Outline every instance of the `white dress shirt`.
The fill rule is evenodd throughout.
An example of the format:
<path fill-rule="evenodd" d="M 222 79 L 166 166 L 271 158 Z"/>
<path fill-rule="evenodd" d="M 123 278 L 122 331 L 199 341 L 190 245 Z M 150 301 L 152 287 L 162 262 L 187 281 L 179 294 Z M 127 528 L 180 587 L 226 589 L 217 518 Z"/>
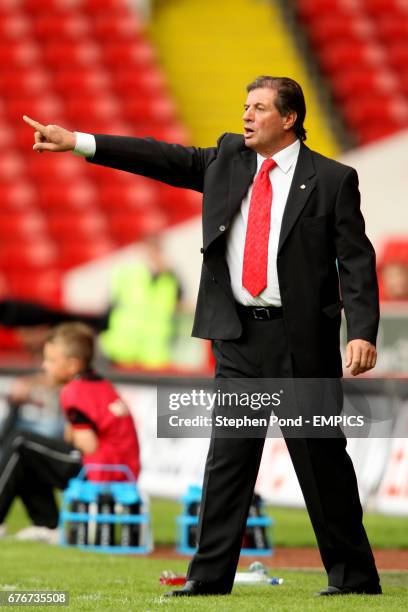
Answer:
<path fill-rule="evenodd" d="M 296 141 L 272 156 L 277 165 L 268 173 L 272 186 L 272 194 L 271 221 L 268 248 L 267 286 L 258 296 L 254 297 L 242 286 L 242 280 L 243 260 L 248 214 L 252 189 L 252 183 L 243 201 L 239 210 L 233 219 L 227 235 L 227 247 L 226 256 L 229 269 L 233 294 L 236 301 L 244 305 L 253 306 L 281 306 L 281 299 L 278 280 L 276 259 L 282 220 L 300 149 L 300 140 Z M 257 153 L 257 169 L 256 176 L 265 158 Z"/>
<path fill-rule="evenodd" d="M 271 211 L 271 221 L 268 248 L 267 288 L 254 298 L 242 285 L 242 278 L 243 258 L 248 214 L 252 189 L 252 183 L 242 203 L 240 209 L 233 219 L 227 235 L 227 243 L 226 256 L 229 269 L 233 294 L 236 301 L 244 305 L 263 306 L 281 306 L 281 299 L 278 280 L 276 258 L 283 215 L 300 149 L 300 141 L 296 140 L 295 142 L 275 154 L 273 158 L 277 165 L 269 173 L 273 195 Z M 79 132 L 75 132 L 76 136 L 75 154 L 87 157 L 93 157 L 96 150 L 96 141 L 93 135 Z M 263 162 L 266 158 L 257 153 L 257 175 Z"/>

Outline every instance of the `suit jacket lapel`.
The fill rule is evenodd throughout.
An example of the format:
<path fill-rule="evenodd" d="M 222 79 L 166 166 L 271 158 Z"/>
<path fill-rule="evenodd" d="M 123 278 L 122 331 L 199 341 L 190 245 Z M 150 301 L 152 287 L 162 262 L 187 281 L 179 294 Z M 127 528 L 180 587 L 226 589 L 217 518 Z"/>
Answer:
<path fill-rule="evenodd" d="M 229 195 L 229 219 L 233 219 L 232 218 L 239 208 L 253 180 L 257 166 L 257 156 L 255 151 L 245 148 L 235 155 L 232 161 L 232 166 L 230 178 Z"/>
<path fill-rule="evenodd" d="M 298 159 L 283 216 L 279 241 L 278 254 L 282 247 L 315 187 L 316 181 L 315 170 L 310 149 L 302 144 L 300 150 Z"/>

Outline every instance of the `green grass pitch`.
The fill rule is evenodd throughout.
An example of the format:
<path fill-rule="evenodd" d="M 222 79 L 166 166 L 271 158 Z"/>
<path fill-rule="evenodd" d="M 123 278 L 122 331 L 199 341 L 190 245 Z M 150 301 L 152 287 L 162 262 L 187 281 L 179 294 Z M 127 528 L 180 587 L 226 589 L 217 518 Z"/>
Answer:
<path fill-rule="evenodd" d="M 33 543 L 16 542 L 8 538 L 0 542 L 0 589 L 33 590 L 62 590 L 70 592 L 69 610 L 134 610 L 147 612 L 168 609 L 230 612 L 238 608 L 244 611 L 276 610 L 280 612 L 305 612 L 313 610 L 346 611 L 404 610 L 408 608 L 408 573 L 382 573 L 383 596 L 349 596 L 338 598 L 316 598 L 312 595 L 327 584 L 324 572 L 275 570 L 274 574 L 285 579 L 281 586 L 242 586 L 234 588 L 232 595 L 225 597 L 207 597 L 187 599 L 167 599 L 162 596 L 170 588 L 159 585 L 159 574 L 166 569 L 185 572 L 186 560 L 151 559 L 141 556 L 131 557 L 90 553 Z M 316 545 L 305 511 L 273 508 L 269 511 L 275 519 L 275 542 L 281 545 L 301 546 Z M 374 547 L 408 547 L 406 519 L 368 515 L 365 523 Z M 155 541 L 157 545 L 174 543 L 175 515 L 180 512 L 180 505 L 164 500 L 153 500 L 151 507 Z M 9 531 L 13 532 L 28 524 L 21 504 L 15 503 L 8 523 Z M 49 610 L 51 606 L 34 606 L 35 610 Z"/>

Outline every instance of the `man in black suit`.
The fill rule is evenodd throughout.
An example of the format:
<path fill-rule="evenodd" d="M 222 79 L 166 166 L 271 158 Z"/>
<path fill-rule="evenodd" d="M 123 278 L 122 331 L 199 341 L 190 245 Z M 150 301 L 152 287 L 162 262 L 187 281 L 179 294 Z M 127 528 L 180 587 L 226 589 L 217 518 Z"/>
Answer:
<path fill-rule="evenodd" d="M 376 366 L 375 345 L 379 315 L 374 249 L 365 234 L 356 171 L 306 148 L 303 123 L 306 111 L 302 88 L 290 78 L 260 77 L 248 86 L 244 110 L 244 135 L 223 134 L 214 148 L 185 147 L 144 139 L 73 133 L 56 126 L 44 126 L 26 117 L 26 121 L 36 130 L 34 151 L 77 151 L 91 162 L 139 174 L 176 186 L 203 192 L 203 265 L 193 335 L 213 340 L 217 378 L 341 378 L 342 372 L 339 337 L 341 310 L 344 302 L 348 337 L 346 365 L 355 376 Z M 286 441 L 304 496 L 330 585 L 320 594 L 381 593 L 378 574 L 362 522 L 362 514 L 355 475 L 344 438 L 287 437 Z M 187 585 L 170 596 L 191 596 L 205 594 L 226 594 L 231 591 L 264 442 L 262 438 L 225 438 L 212 436 L 207 459 L 200 516 L 198 550 L 190 564 Z"/>

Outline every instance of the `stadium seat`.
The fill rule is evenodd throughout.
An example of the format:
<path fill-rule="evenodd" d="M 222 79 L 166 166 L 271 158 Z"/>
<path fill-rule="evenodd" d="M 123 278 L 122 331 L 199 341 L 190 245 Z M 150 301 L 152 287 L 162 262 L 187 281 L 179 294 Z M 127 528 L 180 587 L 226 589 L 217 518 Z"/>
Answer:
<path fill-rule="evenodd" d="M 27 39 L 15 41 L 9 41 L 5 42 L 4 39 L 0 39 L 0 65 L 3 66 L 14 67 L 38 65 L 40 61 L 40 48 L 33 40 Z"/>
<path fill-rule="evenodd" d="M 101 49 L 96 43 L 89 41 L 64 41 L 50 41 L 45 44 L 43 50 L 43 56 L 48 65 L 56 69 L 60 69 L 63 67 L 82 66 L 93 66 L 98 64 L 101 60 Z"/>
<path fill-rule="evenodd" d="M 112 212 L 109 219 L 112 230 L 114 236 L 120 244 L 124 244 L 141 239 L 144 235 L 155 234 L 161 231 L 166 227 L 167 221 L 167 216 L 161 207 L 151 207 L 138 214 L 131 215 L 127 212 L 118 211 Z"/>
<path fill-rule="evenodd" d="M 326 52 L 320 56 L 321 63 L 324 70 L 330 74 L 339 73 L 344 71 L 345 67 L 358 65 L 361 66 L 384 66 L 386 59 L 385 51 L 379 44 L 373 44 L 369 45 L 364 41 L 343 41 L 334 43 L 324 51 Z"/>
<path fill-rule="evenodd" d="M 0 40 L 14 40 L 28 37 L 30 34 L 30 21 L 21 11 L 21 13 L 16 10 L 2 15 L 0 12 Z"/>
<path fill-rule="evenodd" d="M 143 31 L 141 24 L 136 18 L 136 15 L 132 15 L 132 19 L 129 19 L 129 16 L 125 14 L 121 14 L 117 15 L 108 13 L 99 14 L 95 15 L 92 20 L 92 25 L 95 36 L 104 43 L 108 41 L 117 40 L 117 39 L 124 40 L 128 39 L 135 40 Z"/>
<path fill-rule="evenodd" d="M 44 216 L 38 211 L 31 209 L 24 209 L 18 212 L 14 211 L 5 212 L 3 209 L 0 214 L 0 240 L 3 242 L 12 242 L 16 240 L 33 239 L 38 238 L 47 234 L 47 227 Z"/>
<path fill-rule="evenodd" d="M 18 180 L 23 177 L 25 170 L 25 159 L 18 151 L 14 150 L 7 150 L 5 151 L 0 151 L 0 181 Z"/>
<path fill-rule="evenodd" d="M 41 302 L 51 305 L 60 306 L 62 299 L 62 291 L 61 287 L 62 273 L 58 268 L 46 268 L 48 269 L 37 271 L 31 269 L 29 275 L 17 270 L 8 276 L 9 291 L 9 295 L 15 298 L 24 299 Z"/>
<path fill-rule="evenodd" d="M 332 85 L 335 96 L 340 100 L 345 100 L 349 98 L 355 98 L 363 93 L 365 96 L 383 94 L 393 95 L 401 89 L 401 85 L 400 81 L 394 73 L 390 69 L 374 68 L 371 69 L 367 68 L 352 68 L 335 76 L 332 81 Z"/>
<path fill-rule="evenodd" d="M 391 44 L 387 47 L 387 51 L 390 64 L 398 71 L 402 71 L 406 70 L 408 63 L 408 39 L 398 42 Z"/>
<path fill-rule="evenodd" d="M 58 242 L 77 242 L 82 239 L 92 239 L 96 236 L 100 239 L 109 240 L 110 238 L 108 225 L 106 216 L 97 209 L 84 210 L 80 215 L 74 215 L 67 211 L 54 211 L 48 215 L 48 220 L 47 225 L 49 233 L 52 239 Z"/>
<path fill-rule="evenodd" d="M 27 209 L 34 206 L 37 200 L 37 195 L 36 190 L 31 182 L 20 178 L 17 182 L 8 178 L 5 180 L 0 180 L 0 196 L 1 208 L 4 210 L 17 211 L 23 209 Z"/>
<path fill-rule="evenodd" d="M 58 261 L 61 269 L 65 270 L 82 264 L 91 260 L 100 258 L 112 253 L 117 247 L 117 243 L 110 240 L 99 239 L 96 237 L 91 241 L 86 242 L 79 240 L 76 242 L 72 241 L 60 245 Z"/>
<path fill-rule="evenodd" d="M 53 76 L 53 84 L 55 89 L 60 95 L 75 96 L 79 93 L 85 96 L 89 94 L 97 93 L 102 96 L 109 92 L 111 81 L 110 73 L 102 67 L 97 66 L 87 67 L 70 67 L 58 69 Z"/>
<path fill-rule="evenodd" d="M 56 245 L 51 240 L 47 240 L 43 237 L 38 239 L 24 240 L 5 243 L 0 244 L 0 267 L 9 270 L 19 270 L 46 269 L 57 264 L 57 252 Z"/>
<path fill-rule="evenodd" d="M 297 0 L 297 9 L 301 17 L 306 20 L 311 20 L 324 14 L 333 15 L 346 13 L 350 14 L 358 11 L 360 7 L 358 1 L 354 0 Z"/>
<path fill-rule="evenodd" d="M 127 214 L 138 214 L 138 211 L 142 211 L 148 209 L 158 203 L 159 199 L 159 188 L 152 182 L 135 175 L 136 180 L 126 183 L 108 179 L 108 181 L 103 187 L 101 194 L 101 203 L 105 210 L 118 210 L 122 209 L 127 211 Z"/>
<path fill-rule="evenodd" d="M 397 41 L 402 42 L 406 41 L 408 38 L 408 14 L 405 16 L 386 16 L 376 20 L 376 26 L 378 34 L 385 44 L 391 44 Z"/>
<path fill-rule="evenodd" d="M 64 108 L 63 101 L 57 96 L 50 94 L 38 92 L 36 96 L 32 95 L 5 99 L 5 109 L 10 119 L 16 123 L 22 121 L 22 116 L 26 114 L 41 121 L 45 121 L 48 123 L 63 123 L 64 119 Z M 26 126 L 26 130 L 31 130 L 32 137 L 32 129 Z"/>
<path fill-rule="evenodd" d="M 94 210 L 98 204 L 99 198 L 98 191 L 93 183 L 85 178 L 73 180 L 66 176 L 65 180 L 61 178 L 57 180 L 44 182 L 37 185 L 38 193 L 38 204 L 46 211 L 55 211 L 53 210 L 67 211 L 74 215 L 81 211 L 81 214 L 89 210 Z"/>
<path fill-rule="evenodd" d="M 349 100 L 344 107 L 345 116 L 347 120 L 352 126 L 357 127 L 364 126 L 371 123 L 378 122 L 386 122 L 400 124 L 401 126 L 408 125 L 408 102 L 403 98 L 398 98 L 387 96 L 366 97 L 364 98 L 358 97 L 353 100 Z"/>
<path fill-rule="evenodd" d="M 164 96 L 153 96 L 149 99 L 146 95 L 142 99 L 132 95 L 122 100 L 122 106 L 124 114 L 129 121 L 144 123 L 168 124 L 175 120 L 176 116 L 176 112 L 175 107 L 171 100 Z"/>
<path fill-rule="evenodd" d="M 143 41 L 117 41 L 113 43 L 109 42 L 103 46 L 103 61 L 114 70 L 117 66 L 126 65 L 135 69 L 139 69 L 139 66 L 148 66 L 155 58 L 154 51 L 150 45 Z"/>
<path fill-rule="evenodd" d="M 366 0 L 364 3 L 364 9 L 369 13 L 379 19 L 386 17 L 391 14 L 395 14 L 408 15 L 408 0 Z"/>
<path fill-rule="evenodd" d="M 373 32 L 372 21 L 363 16 L 359 16 L 350 20 L 349 15 L 345 15 L 327 14 L 313 21 L 309 25 L 309 34 L 313 44 L 319 47 L 323 45 L 329 45 L 335 41 L 342 40 L 348 40 L 353 39 L 358 40 L 370 38 Z"/>
<path fill-rule="evenodd" d="M 136 71 L 128 67 L 124 68 L 119 67 L 112 75 L 112 85 L 119 94 L 128 96 L 153 92 L 161 92 L 166 89 L 163 77 L 158 68 L 147 66 Z"/>
<path fill-rule="evenodd" d="M 28 103 L 27 97 L 32 95 L 36 96 L 41 95 L 52 90 L 52 83 L 49 72 L 40 66 L 22 67 L 11 69 L 7 66 L 0 66 L 0 91 L 3 96 L 8 98 L 25 97 L 26 103 Z"/>
<path fill-rule="evenodd" d="M 88 19 L 84 16 L 78 13 L 53 13 L 49 14 L 41 14 L 32 20 L 32 31 L 42 42 L 48 39 L 58 39 L 81 40 L 88 38 L 90 33 L 90 24 Z"/>

